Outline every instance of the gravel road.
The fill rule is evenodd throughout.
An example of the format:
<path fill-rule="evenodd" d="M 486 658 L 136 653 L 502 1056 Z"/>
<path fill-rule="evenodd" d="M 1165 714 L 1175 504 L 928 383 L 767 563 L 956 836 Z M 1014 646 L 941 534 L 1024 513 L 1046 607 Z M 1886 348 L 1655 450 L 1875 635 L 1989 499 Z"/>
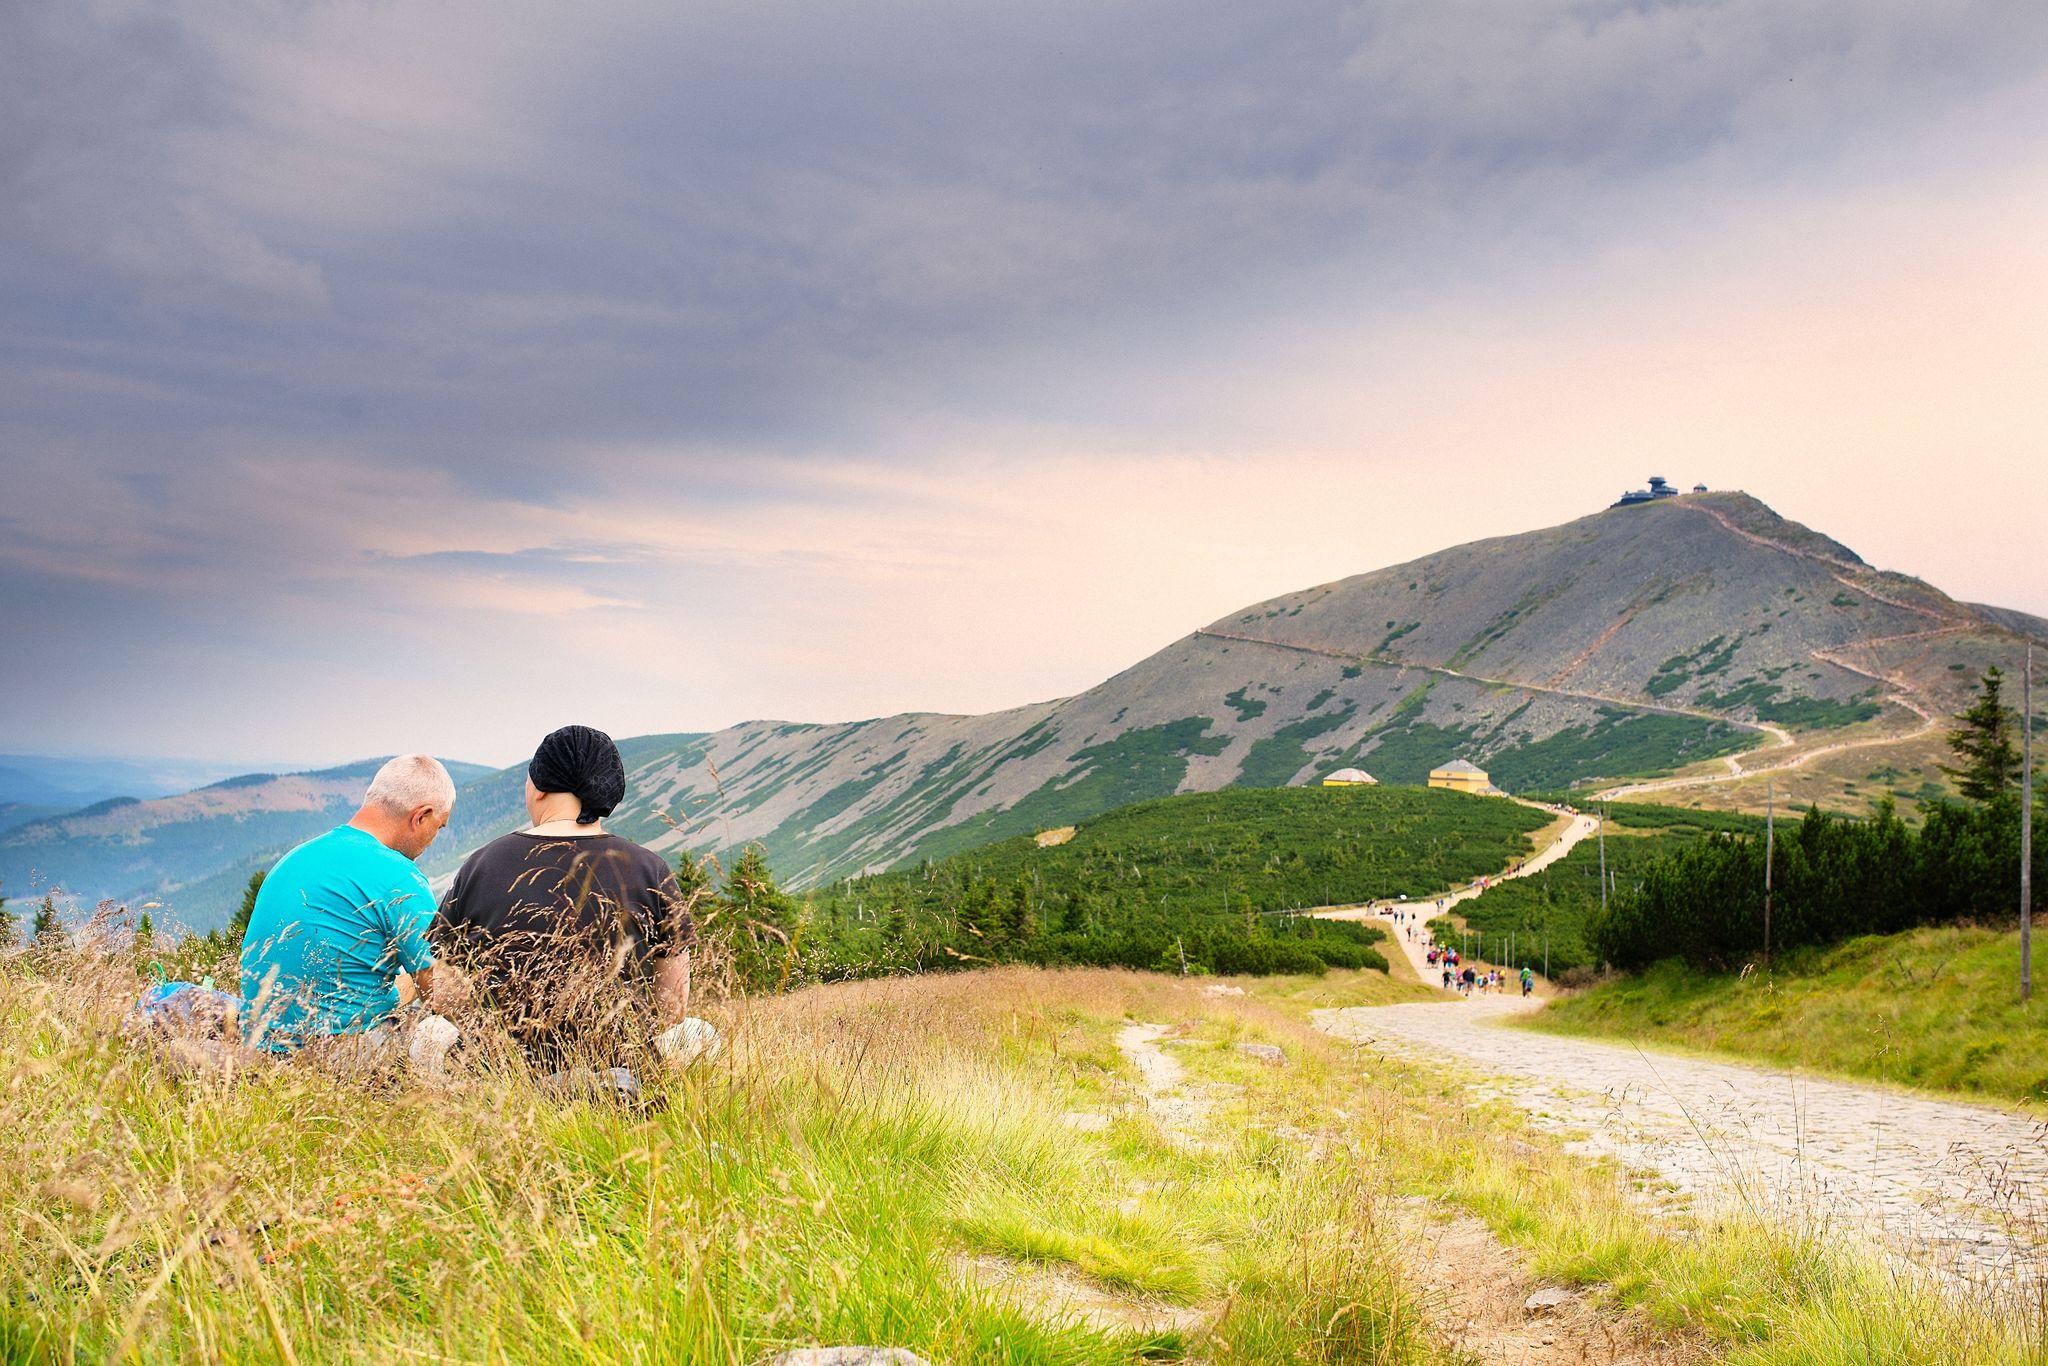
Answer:
<path fill-rule="evenodd" d="M 1736 1063 L 1642 1051 L 1625 1045 L 1553 1036 L 1510 1027 L 1502 1019 L 1526 1008 L 1513 996 L 1317 1011 L 1317 1026 L 1336 1036 L 1465 1065 L 1477 1093 L 1507 1098 L 1581 1150 L 1611 1156 L 1628 1167 L 1660 1176 L 1698 1209 L 1736 1202 L 1815 1232 L 1871 1236 L 1899 1255 L 1982 1291 L 2030 1296 L 2041 1290 L 2048 1261 L 2048 1136 L 2038 1121 L 2002 1111 Z"/>

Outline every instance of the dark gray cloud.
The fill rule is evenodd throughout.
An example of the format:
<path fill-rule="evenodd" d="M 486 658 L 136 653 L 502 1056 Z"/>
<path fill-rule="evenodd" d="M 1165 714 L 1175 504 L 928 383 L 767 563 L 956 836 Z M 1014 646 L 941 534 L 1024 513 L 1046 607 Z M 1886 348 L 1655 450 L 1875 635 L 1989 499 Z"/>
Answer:
<path fill-rule="evenodd" d="M 1142 397 L 1154 377 L 1276 319 L 1323 307 L 1397 314 L 1405 301 L 1566 261 L 1754 186 L 1885 176 L 1888 159 L 1929 156 L 1915 138 L 1964 106 L 2041 80 L 2048 12 L 2029 0 L 1875 7 L 1849 0 L 1638 3 L 1191 3 L 829 6 L 272 3 L 28 4 L 0 11 L 0 568 L 99 601 L 67 608 L 125 632 L 142 619 L 197 624 L 222 600 L 263 621 L 328 610 L 365 582 L 546 580 L 618 604 L 694 579 L 627 524 L 656 506 L 701 523 L 766 500 L 864 511 L 904 492 L 859 494 L 806 473 L 843 455 L 942 471 L 958 449 L 904 433 L 1031 421 L 1112 422 L 1179 401 Z M 591 508 L 609 498 L 621 509 L 615 544 Z M 574 510 L 576 525 L 550 538 L 540 513 Z M 52 630 L 10 607 L 0 626 Z"/>

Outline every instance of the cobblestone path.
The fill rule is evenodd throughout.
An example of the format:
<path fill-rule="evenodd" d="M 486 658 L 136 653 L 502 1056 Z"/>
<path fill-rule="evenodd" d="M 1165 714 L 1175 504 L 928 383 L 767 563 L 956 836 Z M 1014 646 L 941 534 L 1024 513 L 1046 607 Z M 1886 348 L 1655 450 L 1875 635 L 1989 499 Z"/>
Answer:
<path fill-rule="evenodd" d="M 2048 1265 L 2048 1134 L 2039 1122 L 2007 1112 L 1737 1063 L 1645 1052 L 1614 1043 L 1558 1037 L 1504 1026 L 1501 1018 L 1525 1008 L 1517 998 L 1480 999 L 1317 1011 L 1316 1025 L 1332 1035 L 1465 1065 L 1479 1094 L 1501 1096 L 1524 1108 L 1539 1126 L 1568 1136 L 1577 1149 L 1612 1156 L 1629 1168 L 1659 1176 L 1676 1192 L 1665 1197 L 1708 1209 L 1733 1201 L 1810 1231 L 1870 1235 L 1895 1252 L 1979 1290 L 2028 1298 L 2040 1292 Z"/>

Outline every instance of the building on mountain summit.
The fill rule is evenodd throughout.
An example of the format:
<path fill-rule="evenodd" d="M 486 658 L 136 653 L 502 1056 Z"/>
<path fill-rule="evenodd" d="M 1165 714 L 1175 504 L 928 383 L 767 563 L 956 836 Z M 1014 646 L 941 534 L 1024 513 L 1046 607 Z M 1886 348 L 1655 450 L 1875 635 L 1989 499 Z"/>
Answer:
<path fill-rule="evenodd" d="M 1360 769 L 1347 767 L 1328 774 L 1322 779 L 1321 786 L 1330 787 L 1377 785 L 1377 779 Z"/>
<path fill-rule="evenodd" d="M 1481 795 L 1506 795 L 1491 784 L 1488 773 L 1471 763 L 1460 758 L 1430 771 L 1427 786 Z"/>
<path fill-rule="evenodd" d="M 1631 506 L 1679 496 L 1682 490 L 1670 484 L 1663 476 L 1650 476 L 1648 489 L 1626 491 L 1612 507 Z M 1705 491 L 1702 484 L 1694 492 Z"/>

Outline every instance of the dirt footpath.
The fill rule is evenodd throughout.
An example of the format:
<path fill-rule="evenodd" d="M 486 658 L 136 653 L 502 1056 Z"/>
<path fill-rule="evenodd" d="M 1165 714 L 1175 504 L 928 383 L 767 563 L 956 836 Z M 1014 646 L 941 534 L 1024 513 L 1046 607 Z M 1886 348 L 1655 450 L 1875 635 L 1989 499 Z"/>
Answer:
<path fill-rule="evenodd" d="M 1334 1035 L 1435 1059 L 1454 1058 L 1475 1072 L 1475 1092 L 1508 1099 L 1582 1150 L 1611 1156 L 1633 1169 L 1656 1174 L 1699 1209 L 1735 1202 L 1802 1228 L 1867 1235 L 1914 1261 L 1983 1291 L 2031 1297 L 2048 1270 L 2048 1145 L 2041 1122 L 2001 1111 L 1736 1063 L 1644 1052 L 1624 1045 L 1560 1037 L 1505 1026 L 1500 1019 L 1525 1009 L 1513 996 L 1316 1012 L 1316 1025 Z"/>

